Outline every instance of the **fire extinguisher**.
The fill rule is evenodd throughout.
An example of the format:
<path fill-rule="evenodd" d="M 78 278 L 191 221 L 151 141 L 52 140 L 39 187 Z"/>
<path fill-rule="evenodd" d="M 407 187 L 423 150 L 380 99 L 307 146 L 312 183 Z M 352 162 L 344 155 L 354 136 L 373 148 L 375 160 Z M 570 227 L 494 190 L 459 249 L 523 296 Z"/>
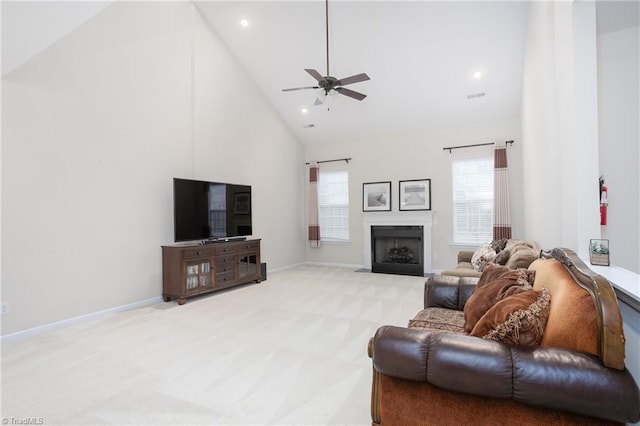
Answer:
<path fill-rule="evenodd" d="M 607 225 L 607 217 L 608 195 L 608 190 L 604 183 L 604 178 L 602 175 L 599 180 L 600 186 L 600 225 L 603 226 Z"/>

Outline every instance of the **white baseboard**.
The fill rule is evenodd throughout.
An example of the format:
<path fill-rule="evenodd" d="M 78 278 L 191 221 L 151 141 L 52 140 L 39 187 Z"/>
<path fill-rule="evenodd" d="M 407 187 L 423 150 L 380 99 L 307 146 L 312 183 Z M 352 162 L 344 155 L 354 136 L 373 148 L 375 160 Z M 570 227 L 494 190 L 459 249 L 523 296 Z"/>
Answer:
<path fill-rule="evenodd" d="M 275 273 L 285 271 L 296 267 L 297 266 L 303 265 L 306 263 L 302 262 L 300 263 L 298 263 L 280 267 L 271 269 L 272 268 L 267 267 L 267 270 L 268 274 L 271 273 Z"/>
<path fill-rule="evenodd" d="M 364 264 L 346 264 L 342 263 L 324 262 L 320 262 L 306 261 L 308 262 L 304 262 L 304 264 L 309 265 L 324 266 L 337 267 L 352 268 L 359 269 L 364 268 Z"/>
<path fill-rule="evenodd" d="M 162 297 L 158 296 L 152 298 L 96 312 L 44 325 L 6 335 L 0 337 L 0 343 L 5 343 L 25 338 L 46 332 L 62 329 L 78 323 L 96 319 L 109 315 L 134 309 L 155 304 L 162 301 Z"/>

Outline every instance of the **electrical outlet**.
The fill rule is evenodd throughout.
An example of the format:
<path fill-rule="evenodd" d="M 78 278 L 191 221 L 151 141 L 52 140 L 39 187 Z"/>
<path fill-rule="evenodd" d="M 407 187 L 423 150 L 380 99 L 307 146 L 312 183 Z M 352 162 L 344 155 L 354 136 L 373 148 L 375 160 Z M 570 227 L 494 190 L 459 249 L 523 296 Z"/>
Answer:
<path fill-rule="evenodd" d="M 9 312 L 9 302 L 3 302 L 1 303 L 0 314 L 3 315 L 8 314 Z"/>

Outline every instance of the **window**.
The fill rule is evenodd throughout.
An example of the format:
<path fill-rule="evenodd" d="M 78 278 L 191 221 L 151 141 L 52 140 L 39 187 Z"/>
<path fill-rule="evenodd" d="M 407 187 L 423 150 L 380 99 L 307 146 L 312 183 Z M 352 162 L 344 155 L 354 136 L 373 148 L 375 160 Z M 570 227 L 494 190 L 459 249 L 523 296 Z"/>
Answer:
<path fill-rule="evenodd" d="M 318 193 L 319 215 L 320 234 L 323 241 L 349 241 L 349 204 L 348 181 L 348 171 L 344 170 L 336 171 L 326 171 L 320 170 L 318 185 Z"/>
<path fill-rule="evenodd" d="M 477 245 L 486 243 L 492 240 L 493 232 L 493 183 L 494 169 L 492 156 L 474 159 L 454 160 L 452 164 L 453 200 L 453 212 L 454 244 L 462 244 Z"/>

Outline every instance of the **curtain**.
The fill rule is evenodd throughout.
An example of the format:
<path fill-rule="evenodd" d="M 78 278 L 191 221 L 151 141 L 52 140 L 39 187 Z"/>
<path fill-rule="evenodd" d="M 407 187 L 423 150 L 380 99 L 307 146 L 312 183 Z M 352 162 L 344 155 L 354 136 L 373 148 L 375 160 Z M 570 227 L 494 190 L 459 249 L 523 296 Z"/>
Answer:
<path fill-rule="evenodd" d="M 499 146 L 496 144 L 494 155 L 494 216 L 493 239 L 496 240 L 512 237 L 510 214 L 509 204 L 510 204 L 509 196 L 508 177 L 507 150 L 506 146 Z"/>
<path fill-rule="evenodd" d="M 318 200 L 318 190 L 319 168 L 316 162 L 312 162 L 309 171 L 309 188 L 308 192 L 309 196 L 308 215 L 308 238 L 310 247 L 321 247 L 319 219 Z"/>

